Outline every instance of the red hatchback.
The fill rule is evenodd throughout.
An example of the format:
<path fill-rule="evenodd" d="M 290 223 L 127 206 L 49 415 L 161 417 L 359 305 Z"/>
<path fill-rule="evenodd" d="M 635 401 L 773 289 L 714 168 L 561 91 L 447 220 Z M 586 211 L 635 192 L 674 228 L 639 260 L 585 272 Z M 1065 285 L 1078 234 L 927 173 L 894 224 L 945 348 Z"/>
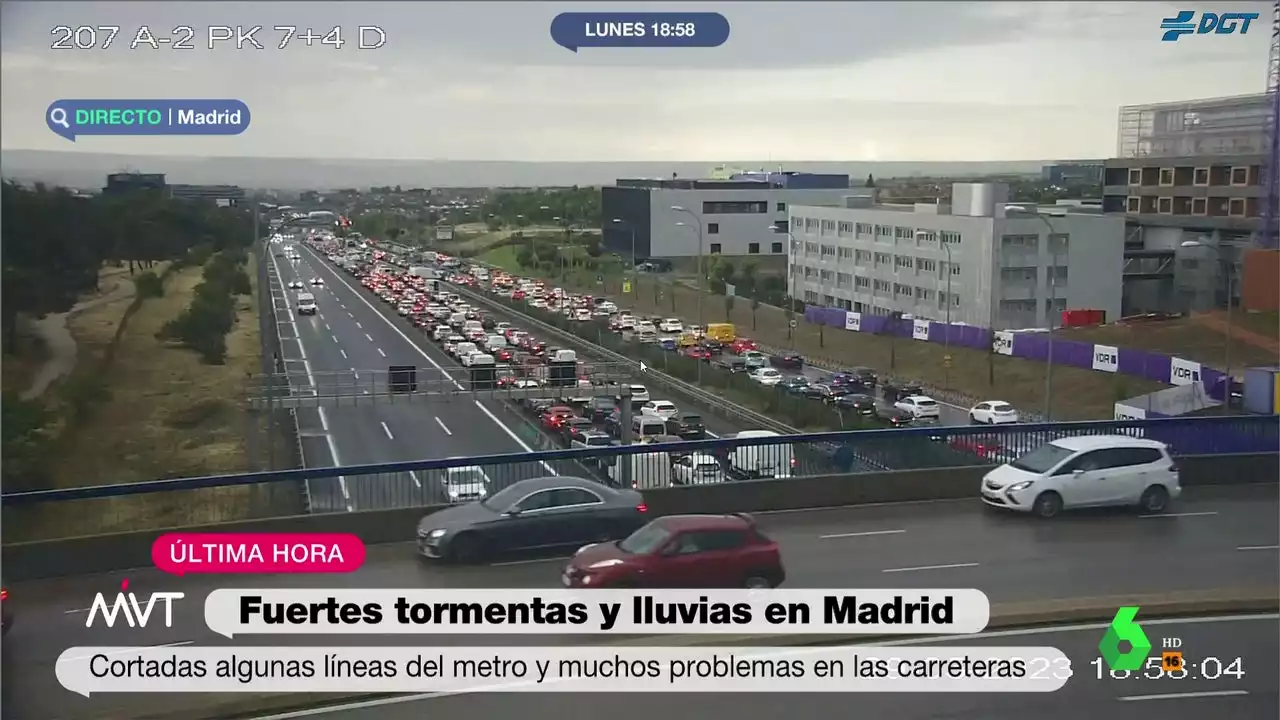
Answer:
<path fill-rule="evenodd" d="M 589 545 L 581 548 L 569 562 L 562 576 L 562 584 L 574 588 L 768 588 L 780 586 L 786 577 L 778 544 L 759 531 L 751 517 L 744 514 L 724 515 L 673 515 L 654 520 L 621 541 Z"/>

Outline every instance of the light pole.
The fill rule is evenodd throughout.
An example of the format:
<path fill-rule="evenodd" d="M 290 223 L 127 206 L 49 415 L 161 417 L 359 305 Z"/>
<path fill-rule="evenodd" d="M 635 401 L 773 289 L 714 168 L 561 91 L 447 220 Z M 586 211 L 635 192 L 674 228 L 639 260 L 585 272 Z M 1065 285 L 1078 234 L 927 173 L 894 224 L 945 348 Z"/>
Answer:
<path fill-rule="evenodd" d="M 798 257 L 800 244 L 790 229 L 784 229 L 775 224 L 768 227 L 770 231 L 780 234 L 785 233 L 788 238 L 788 251 L 790 260 L 789 273 L 791 280 L 790 297 L 788 298 L 787 315 L 789 323 L 788 331 L 791 344 L 791 349 L 795 350 L 795 329 L 790 327 L 790 323 L 795 322 L 794 317 L 797 295 L 801 290 Z"/>
<path fill-rule="evenodd" d="M 947 328 L 944 337 L 944 385 L 949 386 L 949 373 L 951 362 L 951 356 L 949 350 L 952 318 L 951 311 L 953 304 L 952 283 L 953 271 L 952 250 L 949 243 L 941 242 L 941 246 L 945 252 L 947 260 L 946 269 L 946 276 L 945 321 Z M 928 238 L 929 233 L 922 230 L 916 230 L 915 237 L 918 246 Z"/>
<path fill-rule="evenodd" d="M 614 224 L 624 228 L 628 231 L 630 238 L 630 265 L 628 269 L 627 276 L 632 282 L 632 292 L 636 291 L 634 286 L 637 258 L 636 259 L 635 230 L 633 226 L 625 220 L 618 218 L 614 218 L 610 221 Z"/>
<path fill-rule="evenodd" d="M 697 304 L 698 324 L 705 330 L 706 324 L 704 318 L 703 298 L 704 294 L 705 271 L 704 264 L 704 230 L 702 220 L 698 215 L 681 206 L 672 206 L 671 211 L 686 214 L 695 222 L 698 242 L 697 265 L 698 271 L 697 275 L 698 281 L 698 300 Z M 677 223 L 678 226 L 683 226 L 683 223 Z"/>
<path fill-rule="evenodd" d="M 1046 368 L 1044 420 L 1047 422 L 1052 420 L 1052 404 L 1055 330 L 1056 282 L 1056 271 L 1058 264 L 1059 244 L 1055 243 L 1055 230 L 1047 216 L 1039 213 L 1036 209 L 1015 205 L 1007 205 L 1004 209 L 1031 214 L 1045 225 L 1048 232 L 1048 246 L 1050 258 L 1050 265 L 1047 271 L 1049 283 L 1049 295 L 1046 316 L 1048 334 L 1047 339 L 1048 343 Z"/>
<path fill-rule="evenodd" d="M 1181 243 L 1180 247 L 1189 249 L 1196 248 L 1201 248 L 1212 251 L 1220 266 L 1225 264 L 1226 282 L 1226 321 L 1225 333 L 1226 339 L 1224 353 L 1224 372 L 1227 384 L 1224 393 L 1223 404 L 1224 412 L 1230 413 L 1230 403 L 1234 382 L 1232 374 L 1232 357 L 1231 350 L 1233 330 L 1233 317 L 1234 263 L 1225 261 L 1220 245 L 1212 245 L 1196 240 L 1189 240 Z"/>

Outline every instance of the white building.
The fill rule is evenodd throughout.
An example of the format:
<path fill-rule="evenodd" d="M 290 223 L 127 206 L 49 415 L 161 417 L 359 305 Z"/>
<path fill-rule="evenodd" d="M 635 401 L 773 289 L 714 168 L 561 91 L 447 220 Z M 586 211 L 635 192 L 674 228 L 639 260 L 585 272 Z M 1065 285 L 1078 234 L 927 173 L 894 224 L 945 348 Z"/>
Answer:
<path fill-rule="evenodd" d="M 641 179 L 619 180 L 615 186 L 601 188 L 603 245 L 610 251 L 628 257 L 633 250 L 637 259 L 694 257 L 700 254 L 698 244 L 699 230 L 703 239 L 702 254 L 741 256 L 786 256 L 786 239 L 769 228 L 787 221 L 787 207 L 798 203 L 816 205 L 840 203 L 850 193 L 848 176 L 783 172 L 775 173 L 739 173 L 728 179 Z"/>
<path fill-rule="evenodd" d="M 1059 324 L 1063 309 L 1102 309 L 1112 321 L 1121 313 L 1124 220 L 1123 216 L 1071 212 L 1049 215 L 1007 204 L 1008 188 L 1002 184 L 955 183 L 951 205 L 890 206 L 873 204 L 871 198 L 849 198 L 840 206 L 794 205 L 790 208 L 789 232 L 794 251 L 789 259 L 790 294 L 808 303 L 885 316 L 895 311 L 930 320 L 959 322 L 998 329 L 1043 328 Z"/>

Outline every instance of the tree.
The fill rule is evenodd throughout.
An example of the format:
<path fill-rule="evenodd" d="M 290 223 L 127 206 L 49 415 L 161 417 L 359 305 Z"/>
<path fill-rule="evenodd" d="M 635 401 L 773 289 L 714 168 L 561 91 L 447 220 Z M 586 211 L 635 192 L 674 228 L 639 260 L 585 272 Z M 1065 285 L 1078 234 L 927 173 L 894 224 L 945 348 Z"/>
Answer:
<path fill-rule="evenodd" d="M 754 332 L 757 328 L 757 313 L 761 302 L 759 298 L 752 296 L 750 306 L 752 317 L 752 329 Z"/>
<path fill-rule="evenodd" d="M 875 188 L 876 186 L 875 180 L 873 174 L 869 173 L 865 182 L 864 187 L 869 188 Z"/>

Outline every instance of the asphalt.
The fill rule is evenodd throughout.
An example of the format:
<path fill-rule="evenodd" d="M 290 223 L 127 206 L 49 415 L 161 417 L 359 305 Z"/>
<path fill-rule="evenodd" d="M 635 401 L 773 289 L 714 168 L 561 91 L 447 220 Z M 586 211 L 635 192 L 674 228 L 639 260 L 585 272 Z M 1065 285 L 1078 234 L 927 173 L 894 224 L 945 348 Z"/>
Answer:
<path fill-rule="evenodd" d="M 377 403 L 298 409 L 297 414 L 305 464 L 312 467 L 533 452 L 541 441 L 536 430 L 501 401 L 464 398 L 393 397 L 381 391 L 390 365 L 413 365 L 440 385 L 446 374 L 461 380 L 461 371 L 450 358 L 408 326 L 385 314 L 367 292 L 300 243 L 300 260 L 291 261 L 273 257 L 282 286 L 273 289 L 281 323 L 283 361 L 295 389 L 319 388 L 319 396 L 331 396 L 338 390 L 347 395 L 369 395 L 361 401 Z M 401 473 L 310 481 L 313 508 L 319 511 L 362 510 L 430 504 L 441 501 L 440 487 L 421 473 Z M 573 467 L 527 462 L 486 469 L 495 480 L 504 484 L 531 477 L 575 472 Z M 300 280 L 317 299 L 317 314 L 297 317 L 293 311 L 298 291 L 286 288 L 292 280 Z M 317 276 L 325 282 L 320 288 L 309 284 Z"/>
<path fill-rule="evenodd" d="M 1204 717 L 1274 718 L 1280 715 L 1280 621 L 1274 616 L 1199 618 L 1145 624 L 1148 636 L 1158 648 L 1165 637 L 1181 639 L 1188 676 L 1182 679 L 1133 677 L 1113 680 L 1105 671 L 1099 679 L 1097 643 L 1105 631 L 1105 624 L 991 633 L 963 638 L 940 638 L 912 644 L 986 646 L 1056 647 L 1071 659 L 1074 675 L 1060 691 L 1045 694 L 929 693 L 901 694 L 863 694 L 845 698 L 822 693 L 732 694 L 623 693 L 606 695 L 554 693 L 483 693 L 426 697 L 370 707 L 315 709 L 304 716 L 330 720 L 415 720 L 422 717 L 481 717 L 503 720 L 571 717 L 597 715 L 603 701 L 615 720 L 651 720 L 657 718 L 731 717 L 740 720 L 786 720 L 830 716 L 832 708 L 848 703 L 860 717 L 907 719 L 969 718 L 1023 720 L 1030 718 L 1129 720 L 1135 717 L 1158 717 L 1164 720 L 1199 720 Z M 1211 669 L 1214 680 L 1200 676 L 1199 667 L 1230 666 L 1238 657 L 1243 676 L 1220 675 Z"/>
<path fill-rule="evenodd" d="M 1049 522 L 993 513 L 970 501 L 895 504 L 760 515 L 761 528 L 780 543 L 788 570 L 788 586 L 818 588 L 887 587 L 970 587 L 984 590 L 995 603 L 1240 587 L 1273 587 L 1280 583 L 1277 545 L 1280 540 L 1280 509 L 1274 484 L 1203 489 L 1191 492 L 1166 515 L 1146 519 L 1126 512 L 1080 513 Z M 88 700 L 59 689 L 52 670 L 57 655 L 70 646 L 220 644 L 227 641 L 207 630 L 202 619 L 203 597 L 217 587 L 411 587 L 415 588 L 552 587 L 558 583 L 559 559 L 517 558 L 484 567 L 455 568 L 423 563 L 416 556 L 407 527 L 405 544 L 371 547 L 364 568 L 353 574 L 321 578 L 284 575 L 246 578 L 200 576 L 168 577 L 148 568 L 128 574 L 131 590 L 142 595 L 161 589 L 187 594 L 175 607 L 174 626 L 131 629 L 85 628 L 86 610 L 95 593 L 117 587 L 121 576 L 77 577 L 15 584 L 9 591 L 16 622 L 3 643 L 4 716 L 35 720 L 67 720 L 105 703 L 119 704 L 119 717 L 129 717 L 129 703 L 181 702 L 153 697 L 113 696 Z M 432 644 L 513 644 L 534 640 L 517 637 L 468 638 L 445 636 L 431 638 Z M 415 644 L 421 638 L 371 638 L 374 643 Z M 540 643 L 569 643 L 570 636 L 537 636 Z M 299 636 L 296 643 L 331 644 L 332 639 Z"/>

